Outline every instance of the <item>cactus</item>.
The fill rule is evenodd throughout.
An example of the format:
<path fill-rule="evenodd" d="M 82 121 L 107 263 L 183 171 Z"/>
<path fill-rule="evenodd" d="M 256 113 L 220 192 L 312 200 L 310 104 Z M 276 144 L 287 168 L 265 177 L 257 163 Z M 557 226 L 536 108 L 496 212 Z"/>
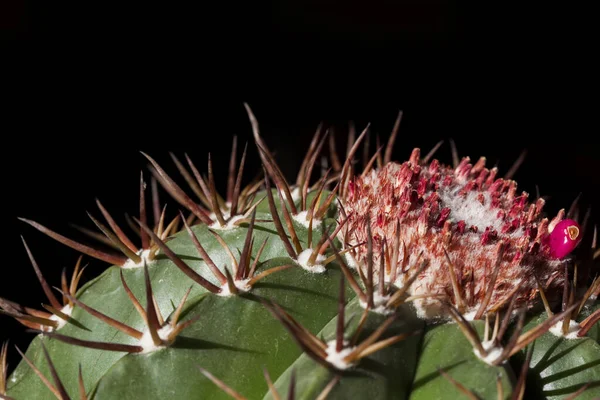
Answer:
<path fill-rule="evenodd" d="M 390 161 L 401 118 L 400 113 L 384 152 L 382 147 L 358 171 L 353 159 L 368 133 L 368 126 L 356 139 L 352 131 L 345 161 L 336 154 L 334 137 L 318 128 L 294 183 L 288 182 L 259 132 L 258 122 L 246 105 L 264 174 L 242 188 L 247 146 L 237 164 L 237 143 L 234 139 L 226 196 L 217 193 L 211 158 L 204 176 L 186 154 L 186 164 L 173 155 L 175 166 L 191 189 L 185 190 L 149 155 L 143 154 L 150 163 L 152 200 L 147 199 L 145 175 L 140 176 L 140 215 L 127 221 L 136 238 L 130 237 L 98 200 L 98 208 L 105 222 L 89 213 L 100 232 L 82 231 L 106 246 L 84 245 L 32 220 L 21 221 L 83 254 L 110 264 L 103 274 L 78 287 L 84 271 L 81 256 L 69 278 L 64 269 L 60 288 L 50 288 L 42 273 L 43 266 L 23 238 L 24 247 L 49 303 L 41 311 L 0 298 L 0 312 L 17 320 L 36 334 L 21 361 L 7 377 L 7 353 L 12 350 L 4 343 L 0 353 L 0 399 L 228 399 L 294 399 L 435 399 L 442 398 L 591 399 L 600 397 L 599 278 L 591 279 L 599 255 L 595 226 L 592 230 L 587 216 L 579 221 L 575 206 L 550 220 L 543 215 L 543 199 L 529 202 L 527 193 L 517 194 L 512 170 L 503 178 L 496 177 L 498 170 L 485 168 L 485 158 L 471 165 L 468 156 L 460 160 L 452 142 L 454 167 L 444 165 L 432 158 L 439 145 L 423 158 L 417 148 L 404 164 Z M 158 196 L 158 184 L 182 207 L 174 218 L 169 220 Z M 318 173 L 317 160 L 323 155 L 326 142 L 330 148 L 329 170 Z"/>

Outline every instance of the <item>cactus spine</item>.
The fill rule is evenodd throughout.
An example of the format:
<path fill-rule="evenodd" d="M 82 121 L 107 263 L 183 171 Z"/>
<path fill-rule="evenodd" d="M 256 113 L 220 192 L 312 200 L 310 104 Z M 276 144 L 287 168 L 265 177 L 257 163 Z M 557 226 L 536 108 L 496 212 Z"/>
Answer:
<path fill-rule="evenodd" d="M 594 227 L 590 243 L 581 240 L 589 225 L 561 212 L 550 221 L 543 215 L 541 198 L 529 204 L 527 193 L 517 194 L 514 180 L 496 177 L 498 169 L 487 169 L 483 158 L 474 164 L 454 153 L 455 166 L 445 166 L 433 158 L 435 149 L 423 158 L 417 148 L 402 165 L 391 161 L 391 152 L 400 122 L 401 113 L 383 155 L 380 148 L 358 172 L 353 161 L 369 130 L 351 139 L 344 163 L 332 150 L 328 170 L 318 174 L 317 162 L 326 144 L 335 149 L 333 135 L 317 130 L 294 183 L 290 185 L 260 134 L 257 120 L 247 106 L 264 176 L 242 187 L 247 146 L 237 164 L 237 141 L 233 148 L 225 197 L 217 192 L 211 158 L 205 177 L 186 155 L 186 165 L 173 155 L 174 163 L 191 190 L 184 190 L 151 156 L 144 154 L 150 163 L 152 188 L 159 184 L 182 206 L 179 214 L 169 220 L 153 189 L 148 202 L 144 174 L 140 182 L 140 215 L 127 221 L 137 237 L 131 238 L 99 201 L 97 206 L 105 222 L 89 214 L 102 235 L 86 232 L 114 250 L 81 244 L 29 219 L 22 221 L 83 254 L 110 263 L 105 272 L 78 288 L 84 270 L 80 258 L 69 280 L 64 270 L 60 290 L 48 287 L 33 251 L 22 241 L 49 302 L 41 311 L 0 298 L 0 311 L 37 333 L 16 369 L 7 377 L 6 344 L 0 354 L 0 399 L 162 399 L 233 398 L 369 399 L 508 398 L 592 399 L 600 396 L 600 349 L 598 333 L 600 279 L 589 279 L 599 255 Z M 563 230 L 570 247 L 558 244 Z"/>

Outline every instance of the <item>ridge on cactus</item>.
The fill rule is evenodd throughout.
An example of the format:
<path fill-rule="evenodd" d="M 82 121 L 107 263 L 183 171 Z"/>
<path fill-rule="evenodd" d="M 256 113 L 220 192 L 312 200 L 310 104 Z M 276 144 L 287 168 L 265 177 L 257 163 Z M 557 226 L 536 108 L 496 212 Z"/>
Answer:
<path fill-rule="evenodd" d="M 238 163 L 238 141 L 234 137 L 226 185 L 216 182 L 213 168 L 223 163 L 209 156 L 206 174 L 185 154 L 185 163 L 171 153 L 179 178 L 147 154 L 150 188 L 148 196 L 145 174 L 141 173 L 138 215 L 121 221 L 96 200 L 103 220 L 87 213 L 99 232 L 82 226 L 76 228 L 99 245 L 84 244 L 81 238 L 52 231 L 50 221 L 20 220 L 81 254 L 110 264 L 103 273 L 80 286 L 85 268 L 80 254 L 70 282 L 64 269 L 60 288 L 51 288 L 41 271 L 48 263 L 22 240 L 47 301 L 41 310 L 0 297 L 0 313 L 15 319 L 36 335 L 26 352 L 16 349 L 23 359 L 10 375 L 6 361 L 11 348 L 6 342 L 0 348 L 0 399 L 282 399 L 414 399 L 592 399 L 600 397 L 600 321 L 597 230 L 587 213 L 580 219 L 576 204 L 550 218 L 544 212 L 544 200 L 518 192 L 512 177 L 523 160 L 522 156 L 503 178 L 497 168 L 486 169 L 484 157 L 472 165 L 468 157 L 460 158 L 452 141 L 452 167 L 434 158 L 441 141 L 425 157 L 415 148 L 406 162 L 394 162 L 391 157 L 403 114 L 399 114 L 387 144 L 369 152 L 369 125 L 359 135 L 350 130 L 345 158 L 337 154 L 335 134 L 319 124 L 294 181 L 289 181 L 277 163 L 278 156 L 261 137 L 259 124 L 249 106 L 245 105 L 263 171 L 244 187 L 248 143 Z M 170 195 L 177 212 L 169 217 L 159 194 L 160 187 Z M 364 161 L 361 170 L 354 158 L 362 147 Z"/>

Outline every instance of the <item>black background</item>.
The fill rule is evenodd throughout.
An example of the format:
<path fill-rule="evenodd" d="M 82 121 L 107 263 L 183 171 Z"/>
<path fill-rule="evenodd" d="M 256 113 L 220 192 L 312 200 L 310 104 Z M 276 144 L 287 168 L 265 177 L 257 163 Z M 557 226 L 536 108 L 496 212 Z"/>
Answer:
<path fill-rule="evenodd" d="M 167 152 L 189 153 L 199 166 L 205 166 L 207 152 L 212 152 L 221 190 L 233 134 L 250 144 L 248 179 L 260 170 L 243 102 L 248 102 L 254 110 L 270 148 L 276 151 L 284 171 L 292 178 L 319 120 L 336 127 L 341 148 L 348 120 L 354 120 L 359 130 L 371 121 L 372 131 L 386 138 L 400 109 L 405 111 L 394 159 L 405 160 L 416 145 L 426 152 L 439 140 L 455 139 L 460 153 L 475 159 L 483 155 L 505 173 L 523 149 L 529 150 L 525 164 L 515 177 L 520 188 L 535 196 L 535 184 L 549 198 L 547 210 L 555 213 L 582 192 L 582 204 L 598 209 L 600 147 L 593 140 L 598 130 L 598 64 L 594 55 L 598 30 L 591 11 L 570 5 L 475 6 L 446 1 L 308 1 L 260 2 L 189 5 L 182 2 L 131 2 L 69 1 L 45 3 L 2 2 L 3 66 L 12 67 L 3 74 L 2 139 L 2 247 L 4 258 L 0 268 L 0 296 L 35 307 L 45 300 L 18 236 L 23 234 L 51 284 L 58 285 L 61 268 L 73 268 L 77 254 L 16 220 L 18 216 L 31 218 L 62 233 L 82 237 L 69 227 L 69 222 L 92 227 L 84 211 L 98 213 L 93 201 L 97 195 L 122 223 L 124 212 L 136 212 L 139 171 L 146 165 L 139 151 L 147 151 L 176 176 Z M 24 348 L 32 336 L 10 318 L 0 317 L 0 341 L 8 339 Z M 101 272 L 105 264 L 92 260 L 85 276 L 92 277 Z M 443 162 L 451 161 L 447 141 L 437 155 Z M 11 350 L 11 364 L 17 361 Z M 172 213 L 177 207 L 169 201 Z"/>

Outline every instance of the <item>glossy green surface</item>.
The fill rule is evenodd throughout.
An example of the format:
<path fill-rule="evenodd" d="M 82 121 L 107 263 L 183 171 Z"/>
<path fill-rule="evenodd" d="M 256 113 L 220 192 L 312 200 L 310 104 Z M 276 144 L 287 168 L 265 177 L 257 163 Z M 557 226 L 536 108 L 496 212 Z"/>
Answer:
<path fill-rule="evenodd" d="M 419 347 L 423 334 L 416 334 L 381 351 L 372 354 L 360 362 L 356 367 L 343 372 L 334 371 L 324 367 L 303 353 L 274 384 L 280 394 L 287 394 L 293 371 L 296 377 L 296 399 L 307 400 L 316 398 L 336 375 L 341 374 L 342 378 L 330 393 L 330 398 L 341 399 L 355 398 L 360 399 L 404 399 L 409 395 L 415 370 Z M 399 317 L 388 329 L 380 340 L 399 334 L 423 331 L 424 323 L 415 317 L 413 312 L 406 306 L 400 309 L 398 313 Z M 370 313 L 363 329 L 360 334 L 358 343 L 365 339 L 383 323 L 387 317 L 380 314 Z M 355 315 L 348 325 L 346 338 L 351 337 L 355 330 L 363 310 L 355 299 L 346 308 L 346 316 Z M 318 337 L 322 337 L 326 341 L 335 340 L 337 316 L 319 332 Z M 272 395 L 267 395 L 263 400 L 273 400 Z"/>
<path fill-rule="evenodd" d="M 589 336 L 582 338 L 569 339 L 556 336 L 551 333 L 546 333 L 534 342 L 527 385 L 527 393 L 532 396 L 556 400 L 566 398 L 574 393 L 585 384 L 589 383 L 591 385 L 576 399 L 581 400 L 596 399 L 600 397 L 600 346 L 596 340 Z M 529 330 L 546 319 L 547 314 L 543 313 L 533 319 L 526 325 L 525 330 Z M 523 353 L 515 356 L 517 361 L 522 361 L 524 357 Z M 595 332 L 597 336 L 597 326 Z"/>
<path fill-rule="evenodd" d="M 457 399 L 465 396 L 452 383 L 439 374 L 438 369 L 442 369 L 458 382 L 468 388 L 482 399 L 498 399 L 496 384 L 497 376 L 501 375 L 504 397 L 509 399 L 512 392 L 512 385 L 511 380 L 514 375 L 509 366 L 491 366 L 485 363 L 474 353 L 472 345 L 465 337 L 457 324 L 453 323 L 446 324 L 429 327 L 424 337 L 418 362 L 417 371 L 410 396 L 411 400 Z M 478 322 L 474 323 L 481 335 L 483 324 Z"/>

